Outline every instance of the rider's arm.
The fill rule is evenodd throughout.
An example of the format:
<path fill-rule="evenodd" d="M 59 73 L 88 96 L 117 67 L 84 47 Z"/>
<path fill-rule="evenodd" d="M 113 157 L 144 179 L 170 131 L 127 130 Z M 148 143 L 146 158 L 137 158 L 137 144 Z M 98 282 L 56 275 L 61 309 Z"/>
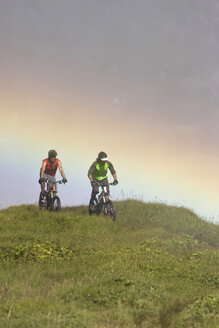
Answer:
<path fill-rule="evenodd" d="M 44 173 L 46 168 L 46 163 L 44 160 L 43 163 L 41 167 L 40 178 L 43 178 L 44 177 Z"/>
<path fill-rule="evenodd" d="M 116 179 L 117 181 L 117 177 L 116 172 L 111 162 L 108 161 L 109 169 L 115 181 Z"/>
<path fill-rule="evenodd" d="M 61 161 L 59 159 L 58 164 L 59 170 L 62 177 L 63 179 L 67 178 L 65 176 L 64 170 L 63 170 Z"/>
<path fill-rule="evenodd" d="M 93 175 L 92 177 L 94 171 L 97 164 L 97 161 L 93 162 L 93 163 L 89 169 L 88 172 L 88 177 L 92 183 L 93 179 Z"/>
<path fill-rule="evenodd" d="M 118 181 L 117 180 L 117 176 L 118 175 L 114 174 L 113 175 L 114 180 Z"/>

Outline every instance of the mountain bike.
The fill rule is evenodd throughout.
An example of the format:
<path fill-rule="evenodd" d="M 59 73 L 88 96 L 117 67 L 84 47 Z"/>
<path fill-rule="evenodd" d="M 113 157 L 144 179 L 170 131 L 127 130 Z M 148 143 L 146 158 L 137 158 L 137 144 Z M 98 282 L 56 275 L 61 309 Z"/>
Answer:
<path fill-rule="evenodd" d="M 100 214 L 103 210 L 104 216 L 110 217 L 114 223 L 116 220 L 116 212 L 115 207 L 113 203 L 110 198 L 110 196 L 105 185 L 100 182 L 98 182 L 98 186 L 102 188 L 102 190 L 100 194 L 96 197 L 94 206 L 94 210 L 92 210 L 89 206 L 89 214 L 92 215 L 93 213 L 97 215 L 101 215 Z M 109 185 L 113 186 L 116 184 L 112 183 L 109 183 Z"/>
<path fill-rule="evenodd" d="M 61 209 L 61 201 L 56 190 L 54 190 L 54 185 L 63 183 L 62 180 L 55 181 L 55 179 L 53 180 L 46 179 L 47 187 L 45 193 L 45 194 L 40 193 L 39 202 L 39 206 L 40 210 L 45 209 L 52 211 L 60 211 Z"/>

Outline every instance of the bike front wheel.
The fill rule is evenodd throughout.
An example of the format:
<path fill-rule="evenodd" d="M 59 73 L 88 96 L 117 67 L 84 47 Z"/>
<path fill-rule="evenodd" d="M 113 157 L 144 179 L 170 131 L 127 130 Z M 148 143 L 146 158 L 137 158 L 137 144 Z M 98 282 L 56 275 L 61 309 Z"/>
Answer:
<path fill-rule="evenodd" d="M 98 215 L 100 215 L 101 212 L 103 207 L 103 202 L 101 201 L 96 205 L 95 209 L 95 213 Z"/>
<path fill-rule="evenodd" d="M 116 212 L 115 207 L 112 201 L 110 200 L 109 200 L 105 203 L 104 208 L 104 215 L 106 216 L 110 216 L 113 222 L 117 221 L 116 220 Z"/>
<path fill-rule="evenodd" d="M 52 200 L 50 206 L 50 210 L 53 211 L 60 211 L 61 209 L 61 201 L 59 197 L 57 196 L 55 196 Z"/>

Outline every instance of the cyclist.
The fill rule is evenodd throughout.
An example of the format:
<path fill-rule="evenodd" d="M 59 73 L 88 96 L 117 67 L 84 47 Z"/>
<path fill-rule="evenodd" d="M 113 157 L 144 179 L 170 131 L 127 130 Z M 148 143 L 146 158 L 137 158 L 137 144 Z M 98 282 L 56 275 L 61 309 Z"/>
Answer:
<path fill-rule="evenodd" d="M 39 182 L 41 185 L 41 192 L 40 196 L 42 199 L 45 195 L 46 197 L 45 187 L 45 183 L 47 179 L 50 181 L 54 181 L 55 183 L 55 177 L 57 169 L 58 168 L 63 179 L 62 180 L 63 184 L 67 182 L 64 171 L 62 167 L 61 161 L 57 158 L 57 152 L 54 150 L 50 150 L 48 153 L 48 158 L 44 159 L 41 168 L 40 173 L 40 177 Z M 56 185 L 53 185 L 54 190 L 56 190 L 57 192 Z"/>
<path fill-rule="evenodd" d="M 99 192 L 99 187 L 98 182 L 100 182 L 107 187 L 107 191 L 109 194 L 109 185 L 107 177 L 108 168 L 109 169 L 114 179 L 113 185 L 114 184 L 118 184 L 118 182 L 116 172 L 111 162 L 107 160 L 107 155 L 105 152 L 101 151 L 98 155 L 98 157 L 94 163 L 93 161 L 93 163 L 89 169 L 88 173 L 88 177 L 90 180 L 92 188 L 91 198 L 90 199 L 89 208 L 94 211 L 94 202 L 96 198 L 96 196 Z"/>

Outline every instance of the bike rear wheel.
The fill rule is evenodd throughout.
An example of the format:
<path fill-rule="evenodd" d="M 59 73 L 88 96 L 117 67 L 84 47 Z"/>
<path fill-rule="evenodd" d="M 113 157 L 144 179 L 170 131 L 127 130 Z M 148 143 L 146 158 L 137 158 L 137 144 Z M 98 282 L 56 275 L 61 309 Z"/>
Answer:
<path fill-rule="evenodd" d="M 51 201 L 50 207 L 50 211 L 60 211 L 61 209 L 61 201 L 59 197 L 57 196 L 55 196 Z"/>
<path fill-rule="evenodd" d="M 109 200 L 105 203 L 104 208 L 104 215 L 106 216 L 110 216 L 113 222 L 117 221 L 116 220 L 116 212 L 115 207 L 112 201 L 110 200 Z"/>

